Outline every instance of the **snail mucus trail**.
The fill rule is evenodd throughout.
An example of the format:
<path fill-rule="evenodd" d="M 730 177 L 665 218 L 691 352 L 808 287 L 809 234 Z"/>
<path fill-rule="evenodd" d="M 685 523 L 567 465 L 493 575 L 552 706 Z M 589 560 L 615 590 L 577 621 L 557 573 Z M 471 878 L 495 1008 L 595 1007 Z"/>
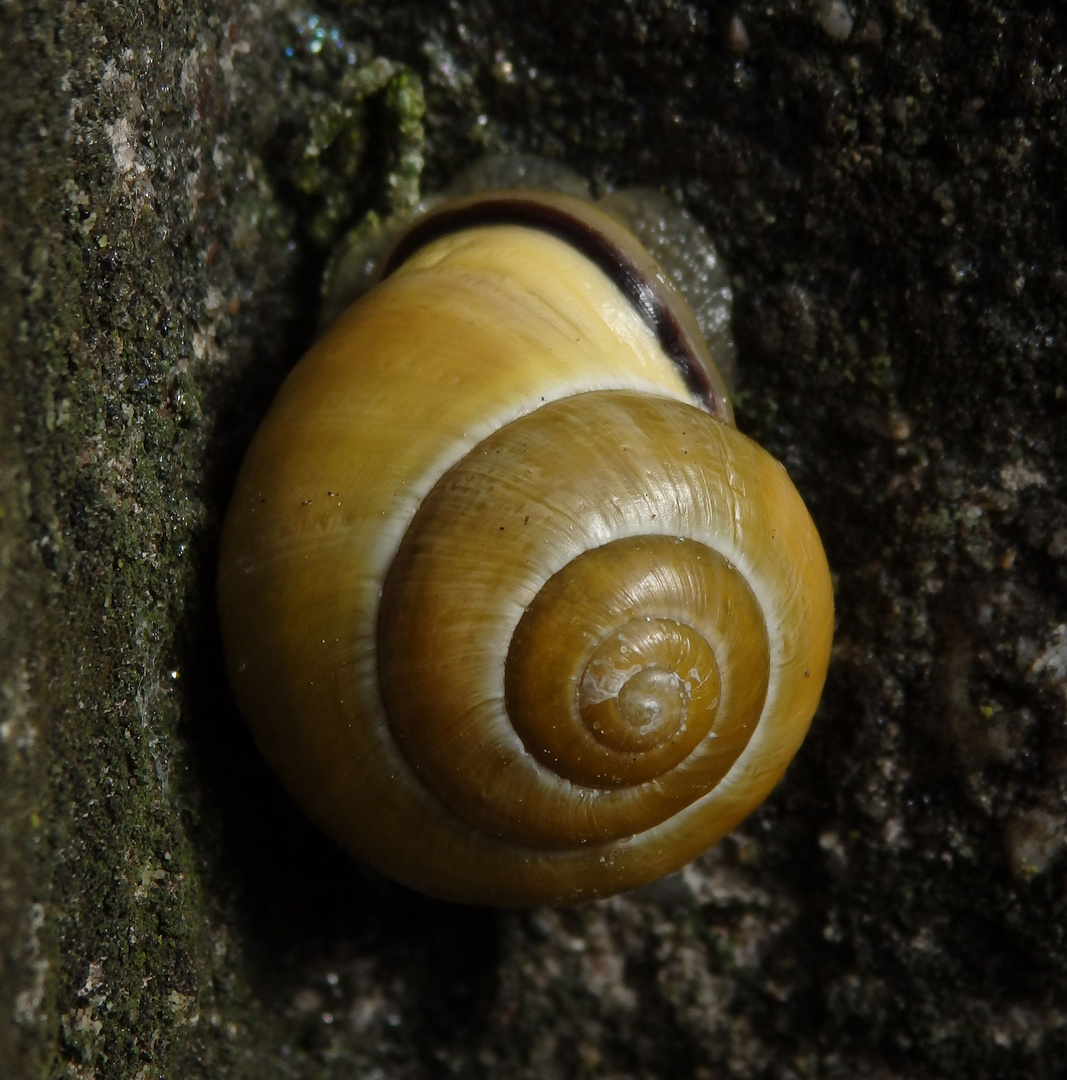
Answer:
<path fill-rule="evenodd" d="M 714 844 L 767 796 L 799 747 L 818 703 L 829 657 L 834 608 L 829 573 L 815 527 L 781 465 L 735 429 L 727 392 L 691 311 L 644 247 L 602 208 L 556 191 L 491 191 L 446 203 L 414 222 L 386 257 L 380 282 L 339 316 L 290 374 L 252 443 L 238 477 L 222 538 L 217 592 L 227 665 L 238 702 L 265 756 L 304 811 L 341 845 L 394 879 L 437 897 L 507 906 L 571 903 L 624 890 L 674 871 Z"/>

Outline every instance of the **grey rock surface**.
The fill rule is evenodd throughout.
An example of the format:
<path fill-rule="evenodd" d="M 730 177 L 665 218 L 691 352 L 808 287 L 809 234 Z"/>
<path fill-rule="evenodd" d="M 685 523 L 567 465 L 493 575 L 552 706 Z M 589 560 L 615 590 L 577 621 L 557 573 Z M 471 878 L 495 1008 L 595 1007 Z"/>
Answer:
<path fill-rule="evenodd" d="M 1067 424 L 1064 14 L 1053 4 L 743 1 L 725 8 L 661 0 L 609 4 L 407 3 L 13 2 L 2 13 L 0 208 L 4 285 L 0 298 L 0 1075 L 16 1078 L 712 1078 L 1055 1078 L 1067 1056 Z M 637 893 L 571 910 L 501 913 L 439 905 L 372 877 L 319 837 L 292 807 L 259 759 L 226 689 L 212 607 L 213 549 L 241 449 L 314 327 L 323 227 L 390 204 L 400 135 L 391 105 L 372 93 L 353 130 L 367 133 L 357 177 L 312 229 L 290 157 L 312 115 L 325 117 L 337 73 L 377 57 L 411 66 L 426 87 L 424 186 L 430 191 L 486 150 L 524 150 L 563 160 L 598 183 L 657 186 L 693 212 L 719 243 L 736 292 L 741 427 L 783 460 L 813 512 L 837 580 L 838 630 L 827 690 L 809 740 L 772 800 L 733 836 L 681 874 Z"/>

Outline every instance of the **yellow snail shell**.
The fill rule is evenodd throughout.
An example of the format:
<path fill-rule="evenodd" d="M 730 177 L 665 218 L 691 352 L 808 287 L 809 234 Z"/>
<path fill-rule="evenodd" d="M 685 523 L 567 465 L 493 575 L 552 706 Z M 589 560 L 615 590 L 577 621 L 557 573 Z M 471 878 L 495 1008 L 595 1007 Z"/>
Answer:
<path fill-rule="evenodd" d="M 559 194 L 500 192 L 452 203 L 416 223 L 387 260 L 383 281 L 339 318 L 288 377 L 243 461 L 223 533 L 217 591 L 227 664 L 238 701 L 265 756 L 306 813 L 343 846 L 398 881 L 440 898 L 511 906 L 568 903 L 622 891 L 676 870 L 719 840 L 769 794 L 803 739 L 819 699 L 828 662 L 833 616 L 831 581 L 816 530 L 782 466 L 734 428 L 726 394 L 689 311 L 635 239 L 594 207 Z"/>

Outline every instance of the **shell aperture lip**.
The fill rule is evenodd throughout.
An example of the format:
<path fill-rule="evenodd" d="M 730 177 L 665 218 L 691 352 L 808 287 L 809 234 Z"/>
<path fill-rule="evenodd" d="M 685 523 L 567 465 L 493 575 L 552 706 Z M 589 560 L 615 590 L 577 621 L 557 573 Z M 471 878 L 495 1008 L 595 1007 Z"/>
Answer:
<path fill-rule="evenodd" d="M 652 270 L 652 260 L 628 232 L 592 205 L 567 196 L 505 190 L 457 201 L 418 220 L 388 253 L 380 272 L 382 278 L 390 276 L 414 254 L 441 237 L 485 226 L 517 226 L 537 230 L 558 238 L 582 254 L 615 284 L 657 339 L 664 353 L 683 375 L 686 385 L 712 415 L 729 420 L 732 416 L 730 406 L 717 383 L 711 358 L 689 311 L 665 276 Z"/>

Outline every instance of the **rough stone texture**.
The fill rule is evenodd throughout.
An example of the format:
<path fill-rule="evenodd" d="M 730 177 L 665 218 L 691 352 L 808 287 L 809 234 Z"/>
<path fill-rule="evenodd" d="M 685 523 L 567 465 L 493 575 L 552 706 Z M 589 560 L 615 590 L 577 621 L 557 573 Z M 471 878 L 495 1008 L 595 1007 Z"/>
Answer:
<path fill-rule="evenodd" d="M 821 527 L 838 586 L 839 630 L 825 699 L 808 744 L 771 802 L 721 847 L 661 886 L 573 911 L 491 913 L 437 904 L 370 877 L 312 832 L 278 790 L 236 716 L 221 667 L 211 602 L 213 542 L 241 449 L 283 373 L 309 339 L 321 254 L 308 240 L 278 149 L 311 55 L 285 56 L 310 12 L 272 3 L 9 2 L 2 19 L 0 210 L 5 280 L 0 306 L 0 1069 L 4 1077 L 693 1077 L 1053 1078 L 1067 1058 L 1067 502 L 1064 14 L 1053 3 L 746 1 L 727 8 L 651 0 L 616 3 L 321 4 L 321 16 L 363 51 L 412 64 L 427 87 L 427 184 L 434 187 L 487 146 L 551 154 L 604 182 L 660 185 L 694 211 L 720 241 L 738 292 L 742 427 L 785 461 Z M 373 106 L 360 209 L 383 205 L 389 119 Z"/>

